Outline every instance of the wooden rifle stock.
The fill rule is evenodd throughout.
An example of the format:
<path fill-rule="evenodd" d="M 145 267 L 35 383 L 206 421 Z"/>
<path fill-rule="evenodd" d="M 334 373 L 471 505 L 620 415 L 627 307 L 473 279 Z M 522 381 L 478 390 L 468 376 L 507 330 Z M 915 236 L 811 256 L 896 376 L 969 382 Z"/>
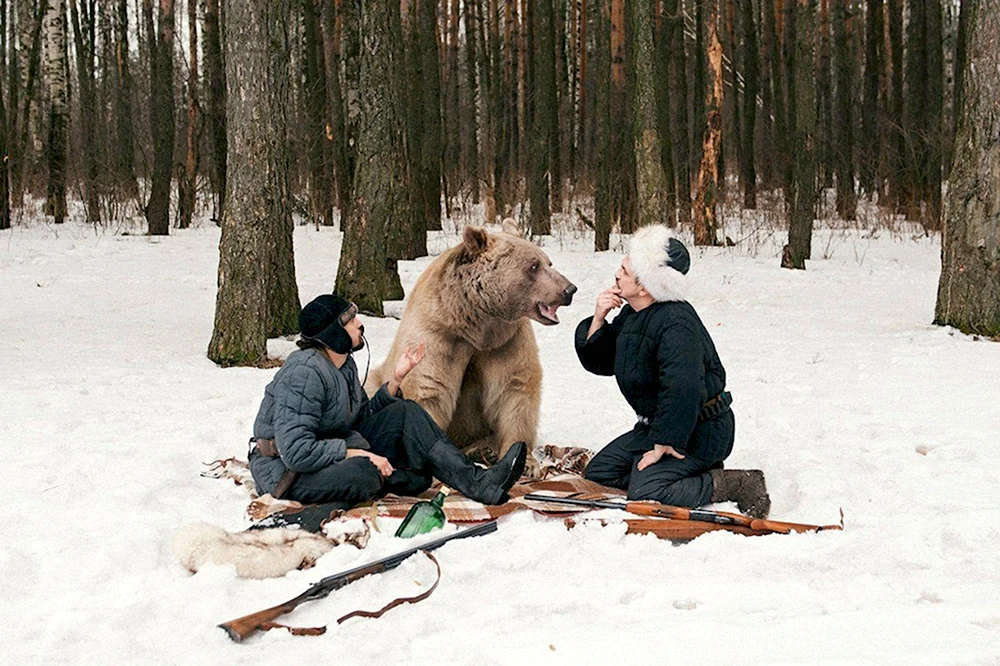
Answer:
<path fill-rule="evenodd" d="M 595 500 L 591 500 L 535 494 L 526 494 L 523 499 L 594 508 L 605 508 L 621 510 L 638 515 L 677 520 L 707 522 L 722 526 L 742 527 L 761 532 L 787 534 L 793 532 L 803 532 L 829 530 L 841 530 L 843 525 L 833 525 L 821 526 L 751 518 L 740 514 L 700 509 L 691 509 L 650 502 L 629 502 L 625 503 Z"/>
<path fill-rule="evenodd" d="M 396 567 L 406 559 L 419 551 L 432 551 L 452 540 L 489 534 L 497 530 L 496 520 L 462 530 L 396 554 L 353 569 L 326 577 L 311 586 L 303 593 L 285 602 L 218 625 L 225 630 L 233 641 L 240 642 L 266 626 L 277 618 L 291 612 L 302 603 L 324 598 L 332 592 L 369 575 L 386 571 Z"/>

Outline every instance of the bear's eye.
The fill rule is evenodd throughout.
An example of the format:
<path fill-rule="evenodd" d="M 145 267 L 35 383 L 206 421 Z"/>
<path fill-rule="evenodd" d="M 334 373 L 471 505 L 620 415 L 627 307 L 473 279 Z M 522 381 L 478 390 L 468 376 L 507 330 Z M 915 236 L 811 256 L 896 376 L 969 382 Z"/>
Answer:
<path fill-rule="evenodd" d="M 530 270 L 531 273 L 537 273 L 540 268 L 540 263 L 536 260 L 531 266 L 529 270 Z"/>

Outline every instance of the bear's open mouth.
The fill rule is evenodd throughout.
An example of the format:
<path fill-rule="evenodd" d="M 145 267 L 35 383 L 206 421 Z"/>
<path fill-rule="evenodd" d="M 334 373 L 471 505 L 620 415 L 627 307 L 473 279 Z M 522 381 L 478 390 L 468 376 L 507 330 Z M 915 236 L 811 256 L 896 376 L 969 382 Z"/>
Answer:
<path fill-rule="evenodd" d="M 540 316 L 540 323 L 548 325 L 561 323 L 557 314 L 558 305 L 552 306 L 539 302 L 537 305 L 537 310 Z"/>

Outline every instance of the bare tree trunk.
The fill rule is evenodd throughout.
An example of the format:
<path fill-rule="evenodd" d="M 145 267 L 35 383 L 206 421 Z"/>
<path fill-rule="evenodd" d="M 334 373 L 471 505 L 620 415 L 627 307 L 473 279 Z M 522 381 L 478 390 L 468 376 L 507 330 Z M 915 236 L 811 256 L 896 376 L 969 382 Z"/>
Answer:
<path fill-rule="evenodd" d="M 204 23 L 203 27 L 205 70 L 207 82 L 207 117 L 212 160 L 211 181 L 217 196 L 217 202 L 215 208 L 216 219 L 221 220 L 224 215 L 227 186 L 227 159 L 228 155 L 226 119 L 227 109 L 225 68 L 221 32 L 220 0 L 205 0 Z"/>
<path fill-rule="evenodd" d="M 968 61 L 967 54 L 967 49 L 969 25 L 969 18 L 972 12 L 971 7 L 976 0 L 960 0 L 960 5 L 957 34 L 953 67 L 954 86 L 953 93 L 953 123 L 951 129 L 951 136 L 952 154 L 946 166 L 949 173 L 954 161 L 955 144 L 960 116 L 960 111 L 964 102 L 964 85 L 965 67 Z"/>
<path fill-rule="evenodd" d="M 942 270 L 939 284 L 934 323 L 953 326 L 966 333 L 1000 337 L 1000 201 L 995 194 L 1000 188 L 1000 117 L 996 112 L 996 101 L 1000 95 L 1000 5 L 990 2 L 971 2 L 963 10 L 968 12 L 967 55 L 963 78 L 962 105 L 955 110 L 959 117 L 954 160 L 946 202 L 942 240 Z"/>
<path fill-rule="evenodd" d="M 71 19 L 74 35 L 74 49 L 76 56 L 79 93 L 82 158 L 84 170 L 82 187 L 87 221 L 91 223 L 100 223 L 100 216 L 97 156 L 100 149 L 95 140 L 98 123 L 96 104 L 95 58 L 95 27 L 94 4 L 85 0 L 78 7 L 78 0 L 70 0 Z"/>
<path fill-rule="evenodd" d="M 611 196 L 611 147 L 610 98 L 611 52 L 609 3 L 601 2 L 594 18 L 597 28 L 595 38 L 595 47 L 594 78 L 596 83 L 594 99 L 595 109 L 593 120 L 595 139 L 594 143 L 595 163 L 594 168 L 595 174 L 595 251 L 605 251 L 609 250 L 612 221 Z"/>
<path fill-rule="evenodd" d="M 850 18 L 845 7 L 845 3 L 835 2 L 833 15 L 834 39 L 834 59 L 837 76 L 836 93 L 836 105 L 837 111 L 834 124 L 836 129 L 836 206 L 840 217 L 846 220 L 854 220 L 856 215 L 857 200 L 854 187 L 854 168 L 853 153 L 854 149 L 853 84 L 852 70 L 855 65 L 850 56 L 849 48 L 850 32 Z"/>
<path fill-rule="evenodd" d="M 459 194 L 461 179 L 461 121 L 459 110 L 458 36 L 459 32 L 459 0 L 444 0 L 446 6 L 443 17 L 447 29 L 445 33 L 443 90 L 445 103 L 444 108 L 445 127 L 452 129 L 442 133 L 444 148 L 444 191 L 447 215 L 450 215 L 451 199 Z"/>
<path fill-rule="evenodd" d="M 178 190 L 180 228 L 188 228 L 192 222 L 196 206 L 197 176 L 199 157 L 198 145 L 200 137 L 198 96 L 197 92 L 199 75 L 198 52 L 198 41 L 197 0 L 188 0 L 188 17 L 189 57 L 187 91 L 187 108 L 186 151 L 184 177 L 179 183 Z"/>
<path fill-rule="evenodd" d="M 20 205 L 24 191 L 31 188 L 32 176 L 36 170 L 36 157 L 41 153 L 41 115 L 37 93 L 40 87 L 41 54 L 45 34 L 43 30 L 48 3 L 19 0 L 16 7 L 18 22 L 18 49 L 20 56 L 16 73 L 20 83 L 11 86 L 11 94 L 16 95 L 23 89 L 19 106 L 10 110 L 15 116 L 13 123 L 16 129 L 11 150 L 12 196 L 16 205 Z"/>
<path fill-rule="evenodd" d="M 360 78 L 364 83 L 360 90 L 360 130 L 358 138 L 358 158 L 354 185 L 355 199 L 346 223 L 335 292 L 356 303 L 362 311 L 381 315 L 387 289 L 387 260 L 385 244 L 386 221 L 396 216 L 407 219 L 406 156 L 396 68 L 401 66 L 397 40 L 393 39 L 391 8 L 381 0 L 363 0 L 362 7 Z"/>
<path fill-rule="evenodd" d="M 49 130 L 47 146 L 48 160 L 48 194 L 44 213 L 53 217 L 56 224 L 64 223 L 67 213 L 66 190 L 67 149 L 69 116 L 68 101 L 66 21 L 65 0 L 50 0 L 45 18 L 46 49 L 45 72 L 50 101 Z"/>
<path fill-rule="evenodd" d="M 706 3 L 701 0 L 693 0 L 695 15 L 694 87 L 693 91 L 692 144 L 691 157 L 700 167 L 706 122 L 706 111 L 705 102 L 708 92 L 706 88 L 707 68 L 706 22 L 705 15 Z M 707 0 L 712 5 L 720 0 Z"/>
<path fill-rule="evenodd" d="M 941 0 L 926 0 L 926 31 L 925 40 L 927 71 L 925 106 L 924 148 L 926 159 L 923 197 L 927 204 L 927 209 L 923 219 L 926 230 L 935 231 L 941 230 L 943 141 L 945 136 L 942 131 L 944 99 L 943 23 Z"/>
<path fill-rule="evenodd" d="M 342 60 L 341 55 L 342 14 L 341 7 L 341 0 L 334 2 L 324 2 L 322 6 L 324 58 L 326 71 L 328 120 L 331 139 L 337 205 L 339 206 L 341 223 L 345 220 L 352 196 L 351 191 L 353 175 L 350 170 L 350 161 L 348 157 L 350 148 L 347 142 L 343 92 L 340 73 Z"/>
<path fill-rule="evenodd" d="M 149 235 L 168 235 L 170 223 L 170 199 L 172 176 L 175 127 L 173 77 L 174 0 L 160 0 L 156 27 L 154 31 L 151 0 L 143 0 L 148 39 L 150 46 L 150 128 L 153 141 L 153 165 L 150 196 L 146 209 L 146 215 Z"/>
<path fill-rule="evenodd" d="M 480 47 L 477 43 L 479 18 L 476 12 L 477 3 L 466 0 L 464 4 L 465 11 L 464 20 L 466 47 L 465 67 L 467 98 L 464 107 L 463 138 L 462 151 L 466 174 L 471 190 L 472 204 L 478 204 L 480 200 L 479 143 L 477 136 L 478 123 L 477 114 L 478 103 L 477 68 L 477 52 Z"/>
<path fill-rule="evenodd" d="M 233 89 L 228 96 L 229 166 L 225 213 L 223 218 L 215 324 L 207 356 L 220 365 L 257 365 L 265 361 L 267 336 L 297 331 L 299 300 L 295 285 L 288 169 L 287 138 L 288 4 L 269 0 L 245 0 L 229 5 L 226 46 L 227 80 Z"/>
<path fill-rule="evenodd" d="M 413 135 L 416 141 L 411 142 L 411 167 L 417 192 L 415 219 L 420 221 L 426 230 L 440 230 L 442 226 L 442 122 L 440 54 L 437 33 L 437 0 L 416 0 L 415 24 L 410 32 L 413 45 L 412 66 L 416 68 L 415 80 L 421 81 L 423 85 L 410 87 L 413 110 L 408 115 L 413 125 Z"/>
<path fill-rule="evenodd" d="M 862 142 L 859 147 L 860 169 L 860 184 L 863 191 L 873 194 L 879 190 L 877 183 L 879 158 L 882 152 L 881 138 L 882 134 L 879 130 L 879 120 L 884 103 L 879 104 L 880 84 L 880 76 L 883 66 L 882 55 L 883 31 L 883 0 L 867 0 L 866 17 L 866 44 L 864 78 L 864 95 L 862 117 Z"/>
<path fill-rule="evenodd" d="M 907 3 L 909 19 L 906 25 L 905 113 L 904 126 L 906 146 L 905 193 L 904 208 L 908 219 L 917 221 L 922 220 L 921 205 L 922 196 L 925 189 L 925 177 L 927 168 L 924 130 L 926 126 L 927 47 L 926 40 L 926 0 L 912 0 Z"/>
<path fill-rule="evenodd" d="M 133 103 L 132 89 L 133 85 L 130 63 L 130 51 L 128 37 L 128 0 L 118 0 L 115 27 L 116 95 L 114 99 L 118 148 L 116 170 L 116 182 L 120 195 L 133 199 L 138 198 L 139 194 L 134 161 L 135 148 L 133 119 L 132 115 Z"/>
<path fill-rule="evenodd" d="M 664 15 L 663 0 L 651 0 L 649 23 L 652 36 L 652 79 L 649 83 L 653 91 L 653 113 L 658 142 L 658 168 L 662 170 L 663 186 L 662 199 L 664 208 L 661 222 L 672 227 L 676 225 L 677 212 L 676 171 L 674 164 L 674 142 L 672 134 L 672 117 L 675 113 L 671 108 L 671 87 L 670 66 L 673 26 Z M 641 54 L 637 54 L 636 60 L 637 110 L 641 105 L 638 101 L 641 95 L 644 64 Z M 640 32 L 636 30 L 636 44 L 639 45 Z"/>
<path fill-rule="evenodd" d="M 687 63 L 685 51 L 684 23 L 682 2 L 678 0 L 666 0 L 664 9 L 665 31 L 669 38 L 668 48 L 671 67 L 670 76 L 670 94 L 672 105 L 671 112 L 674 155 L 674 164 L 677 185 L 676 194 L 679 226 L 686 228 L 691 224 L 691 177 L 689 123 L 687 86 L 688 88 Z"/>
<path fill-rule="evenodd" d="M 552 162 L 559 157 L 553 155 L 556 112 L 554 23 L 552 0 L 532 0 L 528 17 L 530 22 L 529 45 L 531 56 L 529 71 L 531 93 L 529 120 L 531 148 L 529 166 L 530 224 L 532 236 L 551 234 L 551 219 L 550 188 L 559 186 L 551 182 Z"/>
<path fill-rule="evenodd" d="M 675 221 L 668 215 L 666 197 L 668 189 L 662 163 L 662 152 L 657 119 L 657 109 L 654 78 L 653 7 L 651 0 L 632 0 L 630 7 L 634 29 L 636 94 L 633 112 L 635 131 L 634 135 L 636 160 L 638 205 L 638 227 L 665 222 L 673 227 Z"/>
<path fill-rule="evenodd" d="M 11 229 L 11 217 L 9 183 L 9 154 L 8 123 L 7 114 L 4 102 L 4 87 L 7 78 L 6 63 L 4 63 L 5 67 L 0 70 L 0 230 Z"/>
<path fill-rule="evenodd" d="M 637 227 L 637 208 L 636 163 L 634 147 L 634 128 L 633 116 L 635 89 L 635 61 L 634 48 L 629 46 L 632 30 L 630 13 L 625 11 L 626 0 L 611 0 L 611 72 L 610 115 L 616 122 L 612 122 L 611 145 L 611 156 L 609 173 L 611 185 L 611 223 L 618 222 L 620 233 L 631 234 Z"/>
<path fill-rule="evenodd" d="M 707 72 L 708 84 L 705 98 L 706 120 L 701 162 L 698 176 L 697 197 L 694 204 L 694 240 L 696 245 L 718 245 L 719 241 L 717 236 L 718 224 L 716 209 L 718 198 L 718 153 L 721 147 L 722 114 L 723 94 L 722 47 L 718 37 L 717 26 L 717 3 L 713 0 L 707 3 L 708 13 L 705 21 L 707 28 Z"/>
<path fill-rule="evenodd" d="M 326 85 L 322 38 L 318 10 L 315 0 L 302 0 L 303 14 L 303 30 L 304 96 L 307 126 L 305 130 L 306 150 L 309 172 L 310 213 L 313 220 L 326 226 L 333 226 L 332 207 L 330 199 L 330 182 L 328 173 L 326 120 L 328 116 L 326 105 Z"/>
<path fill-rule="evenodd" d="M 744 208 L 756 209 L 755 129 L 756 123 L 758 81 L 758 51 L 757 28 L 752 0 L 741 0 L 744 47 L 743 54 L 744 84 L 743 128 L 742 175 L 744 194 Z"/>
<path fill-rule="evenodd" d="M 790 156 L 787 148 L 789 143 L 787 99 L 786 91 L 791 84 L 787 80 L 782 54 L 783 50 L 779 29 L 783 18 L 784 6 L 779 7 L 774 0 L 763 0 L 763 29 L 765 37 L 767 58 L 773 91 L 773 121 L 775 145 L 770 148 L 773 158 L 772 162 L 780 180 L 780 185 L 785 193 L 787 203 L 790 190 Z"/>
<path fill-rule="evenodd" d="M 816 170 L 814 152 L 816 125 L 816 112 L 813 67 L 815 52 L 815 0 L 795 0 L 794 13 L 795 34 L 794 57 L 791 62 L 793 75 L 789 81 L 793 91 L 796 112 L 792 193 L 789 209 L 789 228 L 788 243 L 785 247 L 781 264 L 783 268 L 805 269 L 805 260 L 810 258 L 816 191 Z"/>
<path fill-rule="evenodd" d="M 831 26 L 828 0 L 820 0 L 819 8 L 817 68 L 815 86 L 817 110 L 817 141 L 816 166 L 817 176 L 822 188 L 833 187 L 834 155 L 835 150 L 833 133 L 832 112 L 833 80 L 831 72 Z M 840 4 L 838 0 L 834 0 L 834 4 Z"/>

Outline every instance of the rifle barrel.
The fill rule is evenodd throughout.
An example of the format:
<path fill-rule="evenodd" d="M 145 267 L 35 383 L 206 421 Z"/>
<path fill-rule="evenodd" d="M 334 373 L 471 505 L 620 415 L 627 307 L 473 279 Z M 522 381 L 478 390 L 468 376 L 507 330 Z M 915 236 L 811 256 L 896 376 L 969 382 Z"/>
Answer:
<path fill-rule="evenodd" d="M 496 520 L 461 530 L 387 557 L 346 571 L 328 576 L 316 582 L 301 594 L 279 605 L 217 625 L 225 631 L 233 641 L 240 642 L 260 629 L 263 624 L 290 612 L 302 603 L 326 597 L 332 592 L 368 575 L 379 573 L 395 568 L 405 560 L 419 551 L 432 551 L 453 540 L 489 534 L 497 530 Z"/>
<path fill-rule="evenodd" d="M 621 510 L 627 510 L 627 505 L 623 503 L 597 500 L 589 500 L 574 498 L 535 494 L 525 494 L 522 499 L 548 502 L 560 504 L 574 505 L 583 507 L 616 509 Z"/>

